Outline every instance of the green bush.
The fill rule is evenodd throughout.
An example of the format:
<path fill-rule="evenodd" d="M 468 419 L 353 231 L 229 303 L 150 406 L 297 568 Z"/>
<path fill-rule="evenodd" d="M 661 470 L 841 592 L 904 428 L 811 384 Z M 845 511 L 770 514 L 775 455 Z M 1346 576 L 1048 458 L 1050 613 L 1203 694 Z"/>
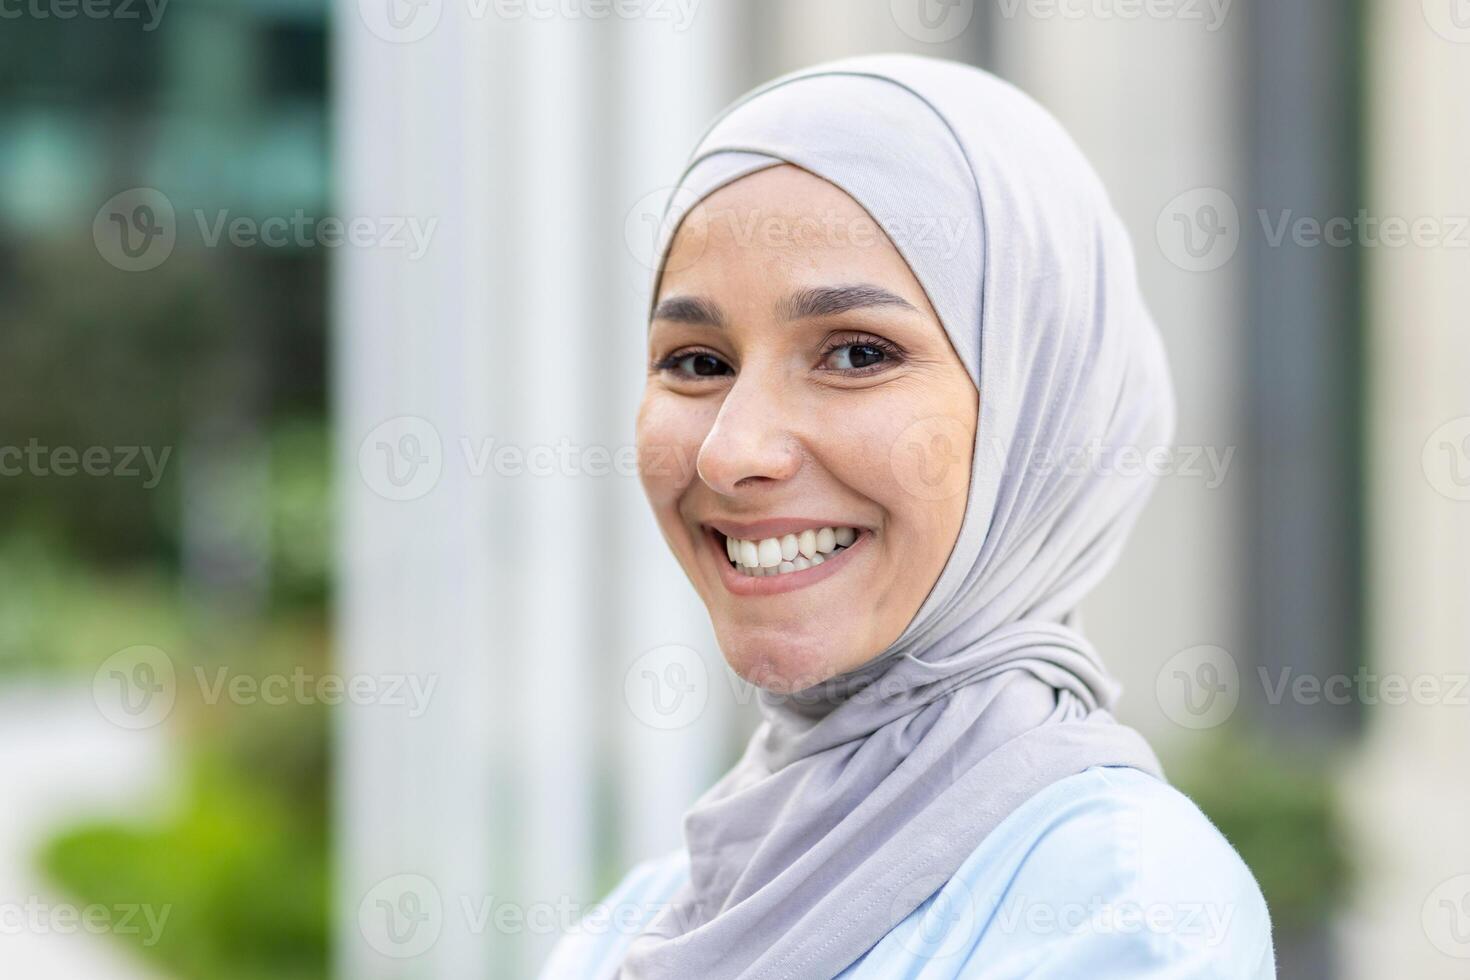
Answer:
<path fill-rule="evenodd" d="M 1350 861 L 1327 767 L 1321 758 L 1292 755 L 1266 736 L 1235 728 L 1213 732 L 1199 748 L 1170 766 L 1170 779 L 1198 805 L 1238 851 L 1259 882 L 1277 931 L 1305 930 L 1327 919 L 1345 888 L 1350 871 Z"/>
<path fill-rule="evenodd" d="M 192 766 L 188 801 L 182 812 L 164 824 L 144 827 L 102 823 L 76 827 L 52 841 L 41 856 L 48 873 L 82 901 L 111 907 L 150 906 L 163 925 L 157 934 L 120 930 L 120 937 L 136 942 L 140 953 L 184 980 L 313 980 L 326 976 L 328 933 L 328 873 L 321 827 L 306 826 L 280 799 L 221 760 L 205 756 Z"/>

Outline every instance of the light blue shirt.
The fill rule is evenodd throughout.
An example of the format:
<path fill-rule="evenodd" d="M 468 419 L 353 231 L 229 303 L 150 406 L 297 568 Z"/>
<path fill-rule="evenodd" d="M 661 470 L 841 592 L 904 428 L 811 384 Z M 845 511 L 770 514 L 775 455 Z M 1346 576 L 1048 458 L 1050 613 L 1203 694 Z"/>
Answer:
<path fill-rule="evenodd" d="M 841 980 L 947 980 L 951 978 L 1093 980 L 1120 978 L 1265 980 L 1276 977 L 1269 914 L 1256 880 L 1235 851 L 1192 801 L 1167 784 L 1135 769 L 1095 767 L 1053 784 L 1023 804 L 991 832 L 949 880 L 840 975 Z M 541 974 L 543 980 L 598 980 L 613 976 L 627 946 L 687 878 L 687 855 L 681 852 L 636 866 L 598 908 L 561 939 Z"/>

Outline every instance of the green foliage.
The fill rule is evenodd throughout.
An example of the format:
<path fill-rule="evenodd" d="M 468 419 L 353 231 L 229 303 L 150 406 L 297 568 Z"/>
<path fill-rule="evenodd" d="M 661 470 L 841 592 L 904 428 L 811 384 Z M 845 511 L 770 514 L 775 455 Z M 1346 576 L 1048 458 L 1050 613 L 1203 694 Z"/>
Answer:
<path fill-rule="evenodd" d="M 1328 768 L 1320 758 L 1295 757 L 1264 736 L 1233 728 L 1212 733 L 1200 749 L 1170 767 L 1170 776 L 1177 786 L 1194 800 L 1241 855 L 1259 881 L 1277 931 L 1296 931 L 1319 923 L 1333 910 L 1350 874 L 1349 853 L 1339 819 Z"/>
<path fill-rule="evenodd" d="M 82 901 L 114 907 L 149 905 L 164 924 L 155 937 L 149 929 L 119 937 L 136 939 L 141 953 L 184 980 L 306 980 L 327 975 L 328 874 L 322 827 L 305 825 L 285 801 L 222 760 L 205 755 L 193 764 L 187 806 L 169 822 L 152 827 L 98 823 L 72 829 L 52 841 L 41 857 L 47 872 Z"/>
<path fill-rule="evenodd" d="M 183 637 L 182 615 L 170 580 L 162 571 L 144 565 L 127 572 L 105 573 L 66 556 L 48 535 L 35 530 L 0 538 L 0 614 L 0 674 L 27 674 L 93 670 L 107 655 L 128 644 L 119 641 L 126 636 L 173 650 Z"/>
<path fill-rule="evenodd" d="M 179 702 L 170 721 L 186 734 L 190 752 L 181 805 L 163 821 L 145 824 L 96 822 L 62 831 L 44 850 L 40 862 L 57 883 L 81 904 L 143 905 L 168 912 L 167 921 L 156 943 L 147 943 L 148 936 L 119 930 L 117 939 L 129 941 L 171 975 L 187 980 L 311 980 L 327 975 L 329 921 L 328 705 L 291 698 L 280 704 L 207 699 L 193 680 L 197 669 L 258 677 L 300 669 L 318 677 L 325 669 L 326 633 L 318 617 L 303 615 L 259 627 L 240 626 L 204 654 L 174 656 L 180 677 Z"/>

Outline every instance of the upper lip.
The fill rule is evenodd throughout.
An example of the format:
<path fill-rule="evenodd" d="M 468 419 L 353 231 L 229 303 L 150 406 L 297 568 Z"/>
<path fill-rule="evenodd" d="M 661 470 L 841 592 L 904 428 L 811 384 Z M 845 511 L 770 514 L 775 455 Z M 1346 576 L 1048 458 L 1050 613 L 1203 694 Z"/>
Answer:
<path fill-rule="evenodd" d="M 706 521 L 703 525 L 717 531 L 727 537 L 745 540 L 758 540 L 777 537 L 823 527 L 853 527 L 862 531 L 861 526 L 850 522 L 815 518 L 785 517 L 776 517 L 754 522 Z"/>

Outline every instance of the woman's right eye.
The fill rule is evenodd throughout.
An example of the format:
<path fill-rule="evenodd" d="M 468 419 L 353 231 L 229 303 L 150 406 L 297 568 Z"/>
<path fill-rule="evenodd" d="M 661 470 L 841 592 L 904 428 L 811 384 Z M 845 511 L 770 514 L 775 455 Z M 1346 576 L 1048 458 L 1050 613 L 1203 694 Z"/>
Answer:
<path fill-rule="evenodd" d="M 706 351 L 676 351 L 655 365 L 658 370 L 671 372 L 684 377 L 715 377 L 734 373 L 729 365 L 713 353 Z"/>

